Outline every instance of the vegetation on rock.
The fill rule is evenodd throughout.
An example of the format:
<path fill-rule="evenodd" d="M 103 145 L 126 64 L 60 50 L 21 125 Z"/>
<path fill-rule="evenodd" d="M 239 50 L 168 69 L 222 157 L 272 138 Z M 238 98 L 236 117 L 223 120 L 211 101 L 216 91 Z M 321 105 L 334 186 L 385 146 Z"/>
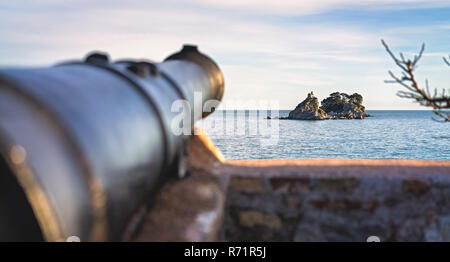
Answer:
<path fill-rule="evenodd" d="M 365 112 L 365 108 L 362 104 L 363 98 L 360 94 L 356 93 L 349 95 L 345 93 L 334 92 L 327 98 L 323 100 L 321 108 L 332 118 L 343 119 L 355 119 L 353 118 L 362 119 L 365 117 L 370 116 Z"/>
<path fill-rule="evenodd" d="M 357 93 L 355 93 L 349 96 L 348 94 L 344 93 L 334 92 L 327 98 L 321 101 L 322 105 L 321 108 L 326 112 L 340 112 L 344 110 L 344 106 L 348 103 L 351 108 L 357 108 L 362 106 L 362 103 L 363 99 L 361 95 Z"/>

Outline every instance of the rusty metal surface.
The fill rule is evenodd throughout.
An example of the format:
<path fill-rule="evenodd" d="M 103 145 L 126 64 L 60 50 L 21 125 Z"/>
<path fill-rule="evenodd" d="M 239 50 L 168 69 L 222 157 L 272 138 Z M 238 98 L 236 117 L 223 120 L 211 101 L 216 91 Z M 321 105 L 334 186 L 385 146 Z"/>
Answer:
<path fill-rule="evenodd" d="M 109 63 L 106 56 L 100 54 L 88 56 L 87 62 L 71 62 L 48 68 L 0 69 L 0 153 L 24 191 L 45 239 L 51 241 L 63 241 L 70 236 L 78 236 L 83 241 L 97 241 L 120 240 L 133 214 L 148 196 L 154 193 L 170 167 L 175 166 L 184 152 L 181 148 L 186 142 L 186 136 L 173 134 L 170 129 L 173 120 L 180 112 L 171 112 L 171 104 L 178 99 L 186 98 L 193 109 L 196 105 L 193 94 L 194 90 L 203 91 L 205 101 L 211 94 L 211 75 L 194 62 L 179 60 L 170 60 L 158 64 L 134 62 Z M 24 154 L 19 162 L 13 153 L 15 148 Z M 8 230 L 8 224 L 1 224 L 1 230 Z M 164 75 L 155 73 L 154 69 L 163 71 Z M 134 68 L 137 64 L 150 68 Z M 0 175 L 9 175 L 4 169 Z M 2 193 L 1 198 L 9 197 Z"/>

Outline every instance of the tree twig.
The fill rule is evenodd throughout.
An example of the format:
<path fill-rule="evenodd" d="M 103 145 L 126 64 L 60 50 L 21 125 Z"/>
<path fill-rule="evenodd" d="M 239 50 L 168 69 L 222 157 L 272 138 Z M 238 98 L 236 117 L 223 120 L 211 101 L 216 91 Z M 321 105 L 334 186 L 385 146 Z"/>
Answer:
<path fill-rule="evenodd" d="M 425 82 L 426 89 L 420 88 L 414 74 L 414 71 L 425 50 L 425 44 L 422 44 L 419 54 L 414 56 L 414 59 L 406 59 L 402 52 L 399 55 L 400 59 L 396 57 L 385 42 L 383 39 L 381 41 L 384 47 L 397 66 L 402 70 L 401 77 L 397 76 L 391 71 L 387 71 L 392 79 L 384 82 L 389 83 L 398 83 L 404 87 L 409 91 L 400 91 L 396 94 L 400 97 L 412 99 L 424 106 L 432 107 L 435 112 L 433 113 L 441 119 L 432 118 L 438 121 L 450 122 L 450 112 L 442 110 L 450 108 L 450 96 L 446 94 L 445 88 L 439 95 L 436 88 L 432 96 L 430 92 L 428 79 Z M 443 59 L 446 64 L 450 66 L 450 56 L 448 60 L 444 57 Z"/>
<path fill-rule="evenodd" d="M 450 66 L 450 56 L 449 54 L 449 58 L 448 61 L 446 57 L 443 57 L 444 62 L 448 65 Z"/>

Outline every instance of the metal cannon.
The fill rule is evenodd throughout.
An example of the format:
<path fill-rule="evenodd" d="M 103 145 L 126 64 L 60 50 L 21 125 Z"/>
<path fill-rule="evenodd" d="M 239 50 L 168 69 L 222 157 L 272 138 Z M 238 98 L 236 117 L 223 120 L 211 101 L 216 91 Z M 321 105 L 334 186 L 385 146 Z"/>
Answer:
<path fill-rule="evenodd" d="M 168 178 L 185 172 L 186 142 L 189 136 L 172 132 L 171 127 L 179 112 L 174 112 L 172 105 L 176 100 L 186 101 L 191 108 L 201 108 L 209 100 L 221 100 L 224 89 L 223 75 L 215 62 L 192 46 L 185 45 L 182 50 L 166 58 L 163 62 L 155 63 L 145 60 L 122 60 L 111 62 L 105 53 L 91 53 L 82 61 L 71 61 L 44 68 L 10 68 L 0 69 L 0 241 L 65 241 L 72 236 L 82 241 L 121 241 L 125 233 L 135 225 L 139 215 L 160 187 Z M 191 114 L 190 125 L 209 113 Z M 202 95 L 200 100 L 194 98 L 196 92 Z"/>

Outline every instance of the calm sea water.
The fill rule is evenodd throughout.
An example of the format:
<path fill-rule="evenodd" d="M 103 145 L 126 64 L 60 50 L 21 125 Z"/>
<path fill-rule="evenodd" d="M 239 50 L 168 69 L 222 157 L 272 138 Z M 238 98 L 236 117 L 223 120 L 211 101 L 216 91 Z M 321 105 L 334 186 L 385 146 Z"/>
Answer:
<path fill-rule="evenodd" d="M 267 115 L 267 111 L 217 111 L 198 125 L 204 128 L 227 159 L 263 159 L 286 158 L 359 158 L 382 159 L 396 158 L 413 159 L 441 159 L 450 160 L 450 123 L 440 123 L 432 120 L 433 113 L 429 111 L 366 111 L 374 117 L 359 120 L 298 121 L 294 120 L 283 120 L 275 121 L 262 119 Z M 287 116 L 288 110 L 279 111 L 279 116 Z"/>

